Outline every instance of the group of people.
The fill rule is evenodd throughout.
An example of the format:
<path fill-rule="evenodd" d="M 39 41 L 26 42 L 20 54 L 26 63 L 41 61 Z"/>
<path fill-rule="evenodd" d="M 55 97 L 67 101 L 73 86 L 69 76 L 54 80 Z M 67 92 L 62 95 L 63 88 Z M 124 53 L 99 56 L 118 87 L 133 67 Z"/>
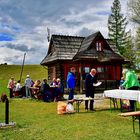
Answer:
<path fill-rule="evenodd" d="M 118 88 L 122 89 L 133 90 L 138 90 L 140 88 L 140 84 L 138 78 L 138 77 L 133 70 L 124 69 L 122 72 L 123 77 L 121 78 L 120 83 L 120 87 Z M 85 97 L 89 97 L 94 98 L 95 89 L 94 84 L 98 83 L 97 82 L 97 72 L 95 68 L 92 68 L 90 72 L 86 75 L 85 82 Z M 70 70 L 70 71 L 67 76 L 67 83 L 68 93 L 69 95 L 68 100 L 72 100 L 74 97 L 75 80 L 75 75 L 74 77 L 75 71 L 76 71 L 74 67 L 73 66 Z M 94 100 L 90 100 L 90 103 L 91 104 L 88 103 L 89 101 L 86 100 L 85 103 L 85 109 L 87 112 L 89 108 L 92 111 L 96 110 L 94 108 Z M 135 102 L 137 101 L 132 100 L 128 101 L 130 102 L 130 111 L 134 111 L 135 109 Z"/>
<path fill-rule="evenodd" d="M 51 100 L 57 101 L 59 97 L 62 98 L 64 91 L 63 86 L 60 79 L 59 78 L 55 79 L 55 77 L 49 85 L 47 79 L 43 79 L 42 83 L 41 80 L 36 80 L 34 83 L 32 79 L 31 81 L 30 75 L 27 75 L 24 83 L 24 86 L 21 85 L 20 80 L 17 81 L 17 83 L 14 79 L 14 77 L 11 77 L 11 78 L 8 83 L 7 87 L 9 90 L 10 94 L 10 98 L 15 97 L 13 96 L 27 97 L 31 97 L 35 98 L 42 99 L 45 101 L 53 101 Z"/>
<path fill-rule="evenodd" d="M 25 81 L 25 96 L 28 97 L 30 96 L 31 97 L 33 96 L 37 98 L 38 98 L 40 94 L 42 96 L 44 101 L 50 101 L 48 100 L 52 99 L 51 86 L 53 90 L 53 97 L 54 101 L 57 101 L 58 96 L 61 92 L 62 95 L 64 92 L 64 87 L 60 79 L 58 78 L 53 78 L 52 82 L 49 84 L 47 83 L 47 79 L 43 79 L 42 83 L 40 80 L 36 80 L 35 83 L 31 80 L 29 75 L 27 75 Z M 124 69 L 122 73 L 123 75 L 122 79 L 120 81 L 120 89 L 134 90 L 138 90 L 140 86 L 140 84 L 137 76 L 134 72 L 133 70 Z M 92 68 L 88 74 L 86 75 L 85 82 L 85 97 L 89 97 L 94 98 L 95 89 L 94 84 L 98 83 L 97 82 L 97 72 L 95 68 Z M 75 67 L 71 67 L 69 72 L 68 73 L 66 81 L 66 85 L 68 90 L 68 100 L 73 100 L 74 98 L 74 90 L 76 85 L 75 74 L 76 70 Z M 16 84 L 15 80 L 14 82 L 14 77 L 10 77 L 12 78 L 9 80 L 7 88 L 9 88 L 10 94 L 10 98 L 14 97 L 13 96 L 13 93 L 16 93 L 20 95 L 22 94 L 21 91 L 22 87 L 19 79 Z M 90 105 L 87 100 L 86 102 L 85 100 L 85 110 L 89 110 L 94 111 L 94 100 L 90 100 Z M 133 110 L 134 110 L 134 106 L 135 102 L 136 101 L 130 100 L 130 109 Z"/>
<path fill-rule="evenodd" d="M 85 96 L 88 97 L 94 98 L 95 86 L 94 88 L 93 84 L 97 83 L 97 74 L 96 69 L 92 68 L 89 74 L 86 75 L 85 82 Z M 70 70 L 70 72 L 68 72 L 66 84 L 67 84 L 68 94 L 69 94 L 68 99 L 68 100 L 72 100 L 74 97 L 74 90 L 76 82 L 75 79 L 75 74 L 76 70 L 75 67 L 71 67 Z M 85 103 L 85 109 L 87 112 L 89 108 L 92 112 L 93 111 L 95 110 L 93 104 L 94 106 L 94 100 L 91 100 L 89 106 L 88 104 L 88 100 L 86 100 Z"/>
<path fill-rule="evenodd" d="M 10 97 L 11 98 L 18 95 L 18 96 L 22 96 L 29 97 L 31 96 L 30 90 L 30 86 L 31 88 L 34 84 L 35 83 L 31 80 L 29 75 L 27 75 L 25 81 L 25 85 L 23 86 L 21 85 L 21 81 L 20 80 L 16 81 L 15 81 L 14 77 L 11 77 L 9 80 L 7 87 L 9 89 L 10 95 L 9 93 Z"/>

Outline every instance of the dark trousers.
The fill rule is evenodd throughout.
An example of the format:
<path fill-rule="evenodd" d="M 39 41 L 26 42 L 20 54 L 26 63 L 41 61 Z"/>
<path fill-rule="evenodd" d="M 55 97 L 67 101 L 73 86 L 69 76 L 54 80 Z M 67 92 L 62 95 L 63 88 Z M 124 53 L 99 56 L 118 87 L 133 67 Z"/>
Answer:
<path fill-rule="evenodd" d="M 74 89 L 68 89 L 68 95 L 69 93 L 68 100 L 72 100 L 74 97 Z"/>
<path fill-rule="evenodd" d="M 91 111 L 92 109 L 93 111 L 94 100 L 90 100 L 90 106 L 89 105 Z M 87 94 L 86 92 L 86 97 L 89 97 L 94 98 L 94 92 L 90 93 L 92 94 Z M 88 103 L 89 101 L 87 99 L 85 102 L 85 109 L 89 110 L 88 109 Z"/>
<path fill-rule="evenodd" d="M 13 96 L 13 89 L 9 88 L 10 94 L 10 98 L 14 97 Z"/>
<path fill-rule="evenodd" d="M 132 100 L 128 101 L 130 102 L 130 110 L 134 111 L 135 109 L 135 107 L 136 101 Z M 136 86 L 134 86 L 128 89 L 129 90 L 138 90 L 138 87 Z"/>
<path fill-rule="evenodd" d="M 49 91 L 45 91 L 43 98 L 44 102 L 49 102 L 51 99 L 51 93 Z"/>

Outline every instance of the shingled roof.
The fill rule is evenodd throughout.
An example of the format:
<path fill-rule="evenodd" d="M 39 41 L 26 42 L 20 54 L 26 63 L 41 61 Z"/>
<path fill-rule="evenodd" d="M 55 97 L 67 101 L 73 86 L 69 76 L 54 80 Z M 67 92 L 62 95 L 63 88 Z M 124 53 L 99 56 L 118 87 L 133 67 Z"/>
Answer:
<path fill-rule="evenodd" d="M 49 46 L 48 52 L 45 58 L 42 60 L 41 65 L 45 65 L 52 62 L 59 60 L 81 60 L 92 59 L 96 59 L 100 61 L 100 62 L 103 61 L 117 60 L 121 61 L 125 60 L 119 54 L 114 52 L 115 50 L 117 53 L 117 50 L 110 49 L 112 48 L 110 47 L 114 47 L 110 40 L 108 40 L 106 41 L 100 32 L 95 32 L 97 33 L 92 34 L 87 37 L 70 36 L 60 35 L 52 35 L 51 40 Z M 105 42 L 105 44 L 104 48 L 102 52 L 97 52 L 95 45 L 95 41 L 97 37 L 98 37 L 102 38 Z"/>
<path fill-rule="evenodd" d="M 56 35 L 52 35 L 49 47 L 48 53 L 46 57 L 42 60 L 41 65 L 43 65 L 50 62 L 58 60 L 72 60 L 74 56 L 75 56 L 79 49 L 84 38 L 85 37 L 72 36 Z"/>

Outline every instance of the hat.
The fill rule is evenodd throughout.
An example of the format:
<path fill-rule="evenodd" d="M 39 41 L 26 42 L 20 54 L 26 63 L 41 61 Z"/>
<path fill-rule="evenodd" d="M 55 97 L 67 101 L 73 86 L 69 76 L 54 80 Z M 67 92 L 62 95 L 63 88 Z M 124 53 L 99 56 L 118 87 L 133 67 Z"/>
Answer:
<path fill-rule="evenodd" d="M 27 75 L 26 78 L 27 76 L 27 78 L 31 76 Z"/>

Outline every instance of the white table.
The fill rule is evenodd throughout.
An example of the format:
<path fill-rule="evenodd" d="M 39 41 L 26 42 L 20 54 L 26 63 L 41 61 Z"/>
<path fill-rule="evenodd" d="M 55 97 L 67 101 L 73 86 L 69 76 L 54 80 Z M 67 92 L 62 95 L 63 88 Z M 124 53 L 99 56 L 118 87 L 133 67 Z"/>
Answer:
<path fill-rule="evenodd" d="M 120 99 L 120 108 L 122 112 L 122 104 L 121 99 L 125 99 L 137 101 L 140 103 L 140 91 L 138 90 L 133 90 L 119 89 L 114 89 L 112 90 L 105 90 L 103 96 L 109 98 L 110 98 L 110 110 L 112 108 L 111 105 L 111 99 L 113 101 L 114 107 L 115 109 L 117 105 L 117 109 L 118 107 L 117 100 L 113 100 L 116 99 Z"/>
<path fill-rule="evenodd" d="M 116 98 L 121 99 L 125 99 L 138 101 L 140 104 L 140 91 L 138 90 L 132 90 L 118 89 L 114 89 L 112 90 L 105 90 L 104 93 L 104 97 Z"/>

